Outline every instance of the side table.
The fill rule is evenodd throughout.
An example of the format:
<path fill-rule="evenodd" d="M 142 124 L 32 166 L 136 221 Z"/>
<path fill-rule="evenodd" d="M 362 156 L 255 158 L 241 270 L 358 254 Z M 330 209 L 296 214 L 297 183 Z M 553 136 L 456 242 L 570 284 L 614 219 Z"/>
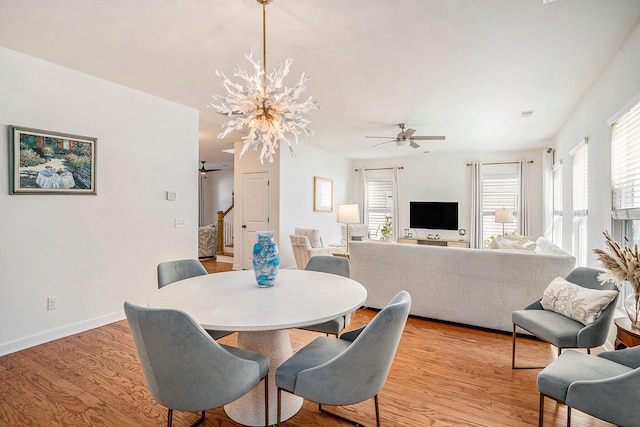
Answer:
<path fill-rule="evenodd" d="M 615 349 L 617 350 L 635 346 L 640 345 L 640 329 L 632 327 L 630 321 L 628 317 L 621 317 L 614 320 L 617 330 L 616 335 L 616 339 L 614 345 Z"/>

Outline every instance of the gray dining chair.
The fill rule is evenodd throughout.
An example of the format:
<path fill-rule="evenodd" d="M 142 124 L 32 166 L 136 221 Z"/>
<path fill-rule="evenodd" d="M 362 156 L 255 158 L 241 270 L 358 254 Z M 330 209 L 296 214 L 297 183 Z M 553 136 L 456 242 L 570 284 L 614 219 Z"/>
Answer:
<path fill-rule="evenodd" d="M 616 425 L 628 427 L 640 427 L 640 418 L 637 412 L 637 401 L 640 394 L 640 346 L 627 349 L 603 352 L 594 357 L 577 351 L 567 351 L 561 355 L 538 374 L 537 385 L 540 395 L 539 426 L 542 427 L 544 422 L 544 400 L 548 397 L 567 405 L 567 427 L 571 426 L 571 408 L 575 409 Z"/>
<path fill-rule="evenodd" d="M 157 273 L 158 289 L 178 281 L 193 277 L 209 274 L 202 264 L 197 259 L 183 259 L 179 260 L 169 261 L 158 264 L 157 269 Z M 233 333 L 229 331 L 207 330 L 210 336 L 215 339 L 219 339 Z"/>
<path fill-rule="evenodd" d="M 348 405 L 374 398 L 377 427 L 380 426 L 378 395 L 386 380 L 408 317 L 411 301 L 410 295 L 405 291 L 401 291 L 364 327 L 343 333 L 338 339 L 320 336 L 299 351 L 277 368 L 276 377 L 278 408 L 278 427 L 281 423 L 281 396 L 282 390 L 318 403 L 320 411 L 341 418 L 346 418 L 323 409 L 322 405 Z"/>
<path fill-rule="evenodd" d="M 306 271 L 314 271 L 330 273 L 348 278 L 351 278 L 351 270 L 350 261 L 344 257 L 318 255 L 310 258 L 305 268 Z M 351 317 L 351 313 L 347 314 L 319 324 L 300 328 L 301 329 L 324 333 L 328 335 L 331 334 L 337 336 L 349 325 Z"/>
<path fill-rule="evenodd" d="M 541 304 L 541 298 L 529 305 L 523 310 L 517 310 L 512 313 L 513 330 L 512 335 L 512 369 L 542 368 L 544 366 L 516 366 L 516 328 L 520 327 L 538 338 L 551 344 L 558 348 L 558 355 L 562 354 L 562 349 L 573 348 L 585 348 L 589 354 L 591 349 L 603 345 L 607 338 L 614 313 L 618 296 L 607 306 L 593 323 L 586 325 L 563 315 L 543 308 Z M 602 290 L 616 290 L 614 282 L 603 282 L 598 279 L 603 270 L 586 267 L 577 267 L 566 276 L 566 280 L 586 288 Z"/>
<path fill-rule="evenodd" d="M 201 411 L 201 416 L 193 425 L 198 425 L 204 421 L 207 409 L 216 408 L 237 400 L 264 380 L 265 388 L 265 426 L 268 426 L 268 386 L 269 358 L 261 354 L 229 346 L 219 344 L 208 335 L 204 329 L 183 311 L 172 309 L 154 309 L 135 305 L 125 301 L 124 308 L 144 375 L 151 394 L 159 404 L 168 408 L 168 427 L 172 425 L 173 410 L 193 412 Z"/>

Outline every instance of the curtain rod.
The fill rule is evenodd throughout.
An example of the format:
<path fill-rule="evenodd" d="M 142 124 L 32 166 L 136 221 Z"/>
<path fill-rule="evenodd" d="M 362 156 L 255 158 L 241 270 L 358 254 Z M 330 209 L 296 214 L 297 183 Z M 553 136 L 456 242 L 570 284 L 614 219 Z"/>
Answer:
<path fill-rule="evenodd" d="M 373 168 L 357 169 L 353 170 L 357 172 L 362 170 L 366 171 L 375 170 L 392 170 L 395 168 L 391 167 L 387 167 L 389 168 Z M 404 167 L 400 166 L 396 168 L 403 171 Z"/>
<path fill-rule="evenodd" d="M 515 161 L 513 162 L 498 162 L 480 163 L 483 165 L 494 165 L 511 164 L 517 164 L 520 162 Z M 465 165 L 469 166 L 473 165 L 472 163 L 468 163 Z M 530 161 L 527 161 L 527 163 L 534 163 L 534 161 Z"/>

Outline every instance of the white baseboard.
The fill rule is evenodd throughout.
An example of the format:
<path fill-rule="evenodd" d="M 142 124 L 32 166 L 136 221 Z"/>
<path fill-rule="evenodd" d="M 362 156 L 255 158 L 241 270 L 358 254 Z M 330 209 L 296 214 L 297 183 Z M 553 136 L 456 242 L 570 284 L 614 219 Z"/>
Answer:
<path fill-rule="evenodd" d="M 0 356 L 2 356 L 58 339 L 99 327 L 125 319 L 124 311 L 121 311 L 103 316 L 72 324 L 15 340 L 5 343 L 0 344 Z"/>

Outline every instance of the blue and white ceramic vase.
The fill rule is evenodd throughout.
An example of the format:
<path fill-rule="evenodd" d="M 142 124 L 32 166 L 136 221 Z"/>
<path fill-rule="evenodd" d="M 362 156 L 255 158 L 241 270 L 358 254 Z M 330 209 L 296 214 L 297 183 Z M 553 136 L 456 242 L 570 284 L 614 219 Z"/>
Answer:
<path fill-rule="evenodd" d="M 273 241 L 274 231 L 257 231 L 258 240 L 255 244 L 253 250 L 253 264 L 257 282 L 260 287 L 270 287 L 274 285 L 279 268 L 280 260 L 278 245 Z"/>

